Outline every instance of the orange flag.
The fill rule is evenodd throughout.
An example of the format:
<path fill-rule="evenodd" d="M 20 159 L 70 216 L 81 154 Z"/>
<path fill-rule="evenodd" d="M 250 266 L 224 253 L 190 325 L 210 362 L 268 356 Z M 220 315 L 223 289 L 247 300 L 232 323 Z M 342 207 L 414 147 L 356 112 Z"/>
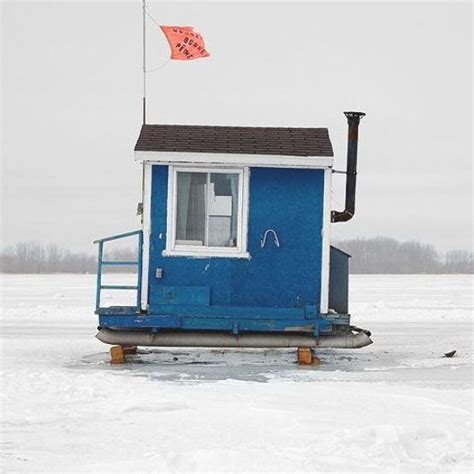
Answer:
<path fill-rule="evenodd" d="M 171 59 L 176 60 L 190 60 L 208 57 L 209 55 L 205 48 L 204 41 L 201 35 L 193 30 L 193 27 L 185 26 L 161 26 L 161 28 L 166 37 L 171 49 Z"/>

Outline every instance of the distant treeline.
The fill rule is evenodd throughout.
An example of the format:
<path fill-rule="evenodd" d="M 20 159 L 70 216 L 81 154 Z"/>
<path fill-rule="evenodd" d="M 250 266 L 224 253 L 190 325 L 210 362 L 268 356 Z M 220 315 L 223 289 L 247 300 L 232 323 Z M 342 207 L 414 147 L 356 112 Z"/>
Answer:
<path fill-rule="evenodd" d="M 377 274 L 458 273 L 474 273 L 474 260 L 472 252 L 461 250 L 450 251 L 445 254 L 439 254 L 433 246 L 413 241 L 401 242 L 391 238 L 379 237 L 375 238 L 344 240 L 333 244 L 352 256 L 350 264 L 350 272 L 356 274 Z M 87 253 L 72 252 L 53 244 L 43 244 L 39 242 L 21 242 L 0 253 L 0 271 L 6 273 L 95 273 L 97 268 L 97 257 Z M 104 260 L 114 261 L 136 261 L 136 252 L 127 248 L 113 249 L 104 255 Z M 130 273 L 136 271 L 136 266 L 105 266 L 104 272 Z"/>
<path fill-rule="evenodd" d="M 441 254 L 431 245 L 425 244 L 415 241 L 401 242 L 395 239 L 384 237 L 377 237 L 364 239 L 360 238 L 340 241 L 334 245 L 352 256 L 350 263 L 350 272 L 354 274 L 415 274 L 426 273 L 430 274 L 443 273 L 474 273 L 474 253 L 464 250 L 454 250 Z"/>
<path fill-rule="evenodd" d="M 53 273 L 96 273 L 97 267 L 97 256 L 82 252 L 72 252 L 55 244 L 44 244 L 34 241 L 22 242 L 8 248 L 0 254 L 0 271 L 6 273 L 40 273 L 44 274 Z M 136 252 L 125 248 L 111 250 L 104 255 L 104 260 L 115 261 L 136 261 Z M 103 271 L 111 273 L 130 273 L 136 271 L 136 266 L 104 266 Z"/>

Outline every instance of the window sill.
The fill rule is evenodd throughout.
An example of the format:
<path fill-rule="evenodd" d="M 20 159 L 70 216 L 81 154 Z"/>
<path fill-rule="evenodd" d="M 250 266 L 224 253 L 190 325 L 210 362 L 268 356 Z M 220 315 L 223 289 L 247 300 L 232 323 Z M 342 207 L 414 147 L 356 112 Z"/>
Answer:
<path fill-rule="evenodd" d="M 252 258 L 248 252 L 224 250 L 220 251 L 213 249 L 190 250 L 178 249 L 166 249 L 161 253 L 165 257 L 181 257 L 204 258 L 229 258 L 248 259 Z"/>

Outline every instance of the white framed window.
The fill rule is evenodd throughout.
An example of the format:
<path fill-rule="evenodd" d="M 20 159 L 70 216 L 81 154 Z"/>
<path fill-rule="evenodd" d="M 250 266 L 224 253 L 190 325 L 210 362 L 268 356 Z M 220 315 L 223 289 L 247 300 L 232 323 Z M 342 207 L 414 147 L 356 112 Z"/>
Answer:
<path fill-rule="evenodd" d="M 162 253 L 166 256 L 226 257 L 248 258 L 247 245 L 248 198 L 249 168 L 210 168 L 170 166 L 168 185 L 168 209 L 166 250 Z"/>

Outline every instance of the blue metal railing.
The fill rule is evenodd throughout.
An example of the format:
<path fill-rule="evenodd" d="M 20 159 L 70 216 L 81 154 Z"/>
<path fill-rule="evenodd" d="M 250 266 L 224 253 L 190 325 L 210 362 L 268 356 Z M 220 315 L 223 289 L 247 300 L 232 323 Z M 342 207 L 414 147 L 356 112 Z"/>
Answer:
<path fill-rule="evenodd" d="M 143 232 L 138 230 L 95 240 L 94 243 L 99 245 L 98 250 L 97 286 L 96 287 L 96 313 L 101 308 L 100 304 L 101 300 L 101 290 L 137 290 L 136 303 L 136 311 L 140 313 L 142 288 L 142 260 Z M 138 246 L 137 261 L 111 261 L 103 260 L 104 244 L 107 242 L 129 237 L 138 235 Z M 137 282 L 136 286 L 124 285 L 102 285 L 102 266 L 109 266 L 132 265 L 137 265 Z"/>

